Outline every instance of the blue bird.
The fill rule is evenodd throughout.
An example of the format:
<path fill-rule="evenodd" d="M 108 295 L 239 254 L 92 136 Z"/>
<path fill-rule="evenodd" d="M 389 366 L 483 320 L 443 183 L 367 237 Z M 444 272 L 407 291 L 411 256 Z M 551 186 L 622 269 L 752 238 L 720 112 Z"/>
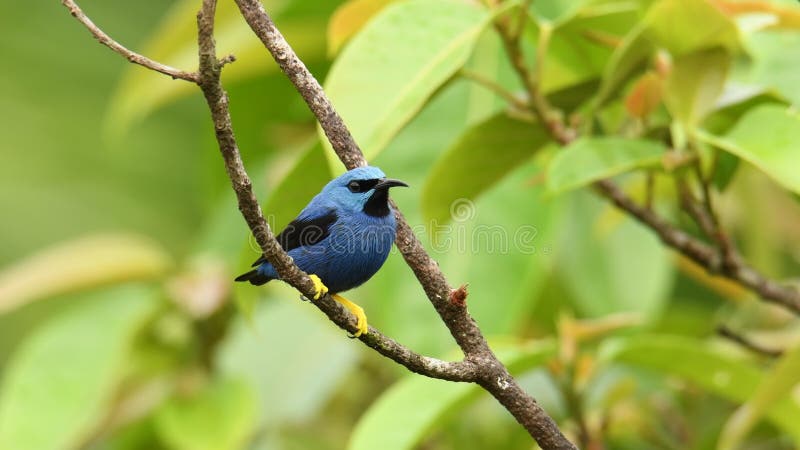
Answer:
<path fill-rule="evenodd" d="M 409 186 L 401 181 L 387 178 L 379 168 L 367 166 L 350 170 L 327 184 L 323 189 L 277 237 L 282 248 L 292 257 L 299 268 L 309 274 L 317 289 L 315 300 L 327 292 L 355 315 L 358 321 L 357 337 L 368 330 L 366 315 L 362 308 L 338 294 L 361 285 L 373 276 L 385 262 L 395 240 L 396 228 L 395 216 L 388 202 L 388 189 L 395 186 Z M 237 277 L 235 281 L 247 281 L 254 285 L 261 285 L 280 277 L 273 266 L 262 256 L 252 264 L 255 269 Z"/>

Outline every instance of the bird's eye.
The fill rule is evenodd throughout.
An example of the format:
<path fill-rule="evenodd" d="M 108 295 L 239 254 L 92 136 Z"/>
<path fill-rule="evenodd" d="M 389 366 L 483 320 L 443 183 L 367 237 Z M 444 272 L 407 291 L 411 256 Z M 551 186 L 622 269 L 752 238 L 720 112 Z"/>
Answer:
<path fill-rule="evenodd" d="M 361 187 L 359 182 L 354 180 L 350 182 L 349 182 L 347 187 L 351 191 L 349 192 L 356 193 L 361 192 Z"/>

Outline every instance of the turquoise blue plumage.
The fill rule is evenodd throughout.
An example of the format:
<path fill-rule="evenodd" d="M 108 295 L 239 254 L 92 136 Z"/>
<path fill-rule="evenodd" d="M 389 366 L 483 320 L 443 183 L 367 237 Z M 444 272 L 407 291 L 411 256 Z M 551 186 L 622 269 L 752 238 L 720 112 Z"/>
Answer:
<path fill-rule="evenodd" d="M 304 272 L 318 276 L 332 294 L 343 292 L 361 285 L 373 276 L 384 263 L 394 242 L 396 231 L 395 213 L 388 202 L 388 192 L 391 187 L 408 185 L 398 180 L 388 179 L 379 168 L 367 166 L 350 170 L 327 184 L 323 189 L 277 237 L 278 241 Z M 236 278 L 236 281 L 248 281 L 256 286 L 280 278 L 273 266 L 262 257 L 252 265 L 257 268 Z"/>

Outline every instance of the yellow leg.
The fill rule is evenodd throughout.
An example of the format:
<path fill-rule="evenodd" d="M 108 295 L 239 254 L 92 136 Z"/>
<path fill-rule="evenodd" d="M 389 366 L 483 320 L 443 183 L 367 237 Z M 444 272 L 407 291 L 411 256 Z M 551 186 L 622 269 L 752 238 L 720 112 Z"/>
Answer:
<path fill-rule="evenodd" d="M 320 297 L 328 292 L 328 288 L 326 287 L 318 276 L 310 273 L 309 277 L 312 281 L 314 285 L 316 292 L 312 300 L 318 300 Z"/>
<path fill-rule="evenodd" d="M 357 317 L 357 323 L 358 331 L 352 335 L 354 337 L 359 337 L 360 335 L 368 332 L 367 318 L 364 311 L 361 307 L 356 304 L 337 294 L 332 294 L 333 299 L 340 303 L 352 313 Z"/>

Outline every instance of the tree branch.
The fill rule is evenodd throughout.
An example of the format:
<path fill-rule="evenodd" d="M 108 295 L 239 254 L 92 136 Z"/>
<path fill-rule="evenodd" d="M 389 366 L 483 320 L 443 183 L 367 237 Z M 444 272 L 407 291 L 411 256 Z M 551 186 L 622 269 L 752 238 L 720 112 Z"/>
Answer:
<path fill-rule="evenodd" d="M 433 304 L 466 356 L 462 362 L 447 362 L 417 354 L 372 328 L 360 338 L 365 344 L 416 373 L 446 380 L 476 382 L 496 397 L 531 434 L 543 448 L 575 448 L 563 435 L 555 424 L 531 397 L 525 393 L 495 356 L 463 303 L 450 301 L 451 290 L 438 266 L 426 252 L 394 204 L 398 219 L 397 244 Z M 220 82 L 221 67 L 235 59 L 231 56 L 218 60 L 213 37 L 216 0 L 205 0 L 198 16 L 198 36 L 200 67 L 198 73 L 187 73 L 166 66 L 134 53 L 117 43 L 91 22 L 72 0 L 62 0 L 70 11 L 102 43 L 131 61 L 172 77 L 194 82 L 201 87 L 210 109 L 218 143 L 242 213 L 267 259 L 273 264 L 282 279 L 309 298 L 314 294 L 313 284 L 280 247 L 265 220 L 252 189 L 252 183 L 244 169 L 233 131 L 228 106 L 228 98 Z M 361 151 L 315 79 L 296 55 L 257 1 L 236 0 L 244 17 L 300 93 L 318 119 L 333 147 L 348 169 L 367 164 Z M 352 332 L 356 330 L 355 321 L 345 309 L 327 295 L 314 302 L 332 321 L 342 328 Z M 572 137 L 551 116 L 547 116 L 547 124 L 563 142 Z M 537 88 L 528 73 L 524 83 L 529 90 Z M 516 68 L 524 69 L 524 58 L 516 58 Z M 535 112 L 541 112 L 547 103 L 540 103 Z"/>
<path fill-rule="evenodd" d="M 159 63 L 128 49 L 114 40 L 93 23 L 73 0 L 62 0 L 62 4 L 68 8 L 72 16 L 82 23 L 99 42 L 124 57 L 129 61 L 155 71 L 169 76 L 174 79 L 180 79 L 192 82 L 197 82 L 199 74 L 191 72 L 187 72 Z"/>
<path fill-rule="evenodd" d="M 253 191 L 251 182 L 244 168 L 232 128 L 227 94 L 222 87 L 220 78 L 223 62 L 217 59 L 213 35 L 216 0 L 204 0 L 202 8 L 198 15 L 198 40 L 200 64 L 198 84 L 203 92 L 210 109 L 216 136 L 225 164 L 226 169 L 237 197 L 239 208 L 267 260 L 275 267 L 282 280 L 299 290 L 307 298 L 313 298 L 315 291 L 313 284 L 307 275 L 295 265 L 292 259 L 280 246 L 266 221 Z M 369 331 L 361 336 L 362 342 L 389 358 L 401 364 L 414 372 L 431 377 L 454 381 L 471 381 L 475 376 L 474 365 L 469 362 L 448 362 L 421 355 L 414 352 L 370 327 Z M 355 319 L 327 294 L 312 302 L 335 323 L 343 329 L 353 332 L 357 330 Z"/>
<path fill-rule="evenodd" d="M 756 353 L 764 355 L 773 358 L 777 358 L 783 356 L 783 351 L 779 349 L 766 348 L 750 339 L 744 335 L 739 333 L 724 325 L 720 325 L 717 329 L 717 334 L 739 345 L 744 348 Z"/>
<path fill-rule="evenodd" d="M 668 222 L 646 205 L 641 206 L 635 202 L 611 180 L 606 179 L 593 183 L 594 190 L 656 233 L 664 244 L 692 259 L 711 273 L 722 276 L 738 283 L 759 295 L 764 300 L 784 307 L 800 315 L 800 290 L 768 278 L 747 264 L 741 256 L 735 251 L 719 228 L 715 217 L 706 217 L 714 211 L 701 210 L 693 201 L 685 205 L 701 227 L 708 231 L 721 248 L 712 247 L 686 233 Z M 512 32 L 507 21 L 498 20 L 495 25 L 499 35 L 503 40 L 505 48 L 513 67 L 531 99 L 530 106 L 531 110 L 540 120 L 557 143 L 567 146 L 578 137 L 574 131 L 564 126 L 561 114 L 553 109 L 544 99 L 535 80 L 528 69 L 518 41 L 519 36 Z M 709 202 L 708 193 L 704 191 L 704 201 Z M 711 204 L 704 203 L 709 209 Z"/>
<path fill-rule="evenodd" d="M 228 175 L 231 180 L 242 214 L 265 255 L 281 273 L 286 278 L 287 282 L 309 298 L 314 294 L 313 286 L 305 273 L 301 271 L 279 245 L 265 220 L 252 189 L 252 184 L 244 168 L 232 128 L 227 95 L 221 86 L 219 79 L 221 68 L 235 59 L 230 55 L 217 61 L 215 54 L 215 46 L 213 38 L 213 14 L 216 2 L 206 0 L 198 17 L 201 70 L 189 79 L 181 78 L 199 85 L 207 99 L 211 113 L 216 135 Z M 414 372 L 430 377 L 453 381 L 474 381 L 477 377 L 474 364 L 469 361 L 449 362 L 418 354 L 371 327 L 368 333 L 361 335 L 361 341 L 381 354 Z M 326 295 L 312 303 L 329 317 L 340 328 L 352 332 L 357 330 L 355 319 L 338 303 Z M 116 45 L 108 45 L 112 50 L 127 58 L 127 52 L 107 35 L 92 24 L 72 0 L 64 0 L 63 4 L 72 12 L 79 11 L 75 17 L 95 34 L 91 27 L 95 28 L 97 33 Z M 150 65 L 143 65 L 148 68 L 163 73 Z"/>
<path fill-rule="evenodd" d="M 474 381 L 492 394 L 528 431 L 541 447 L 548 449 L 571 449 L 575 448 L 561 433 L 556 424 L 536 402 L 522 389 L 492 352 L 473 318 L 469 314 L 464 304 L 449 301 L 452 290 L 435 262 L 427 253 L 394 203 L 397 219 L 397 233 L 396 244 L 424 289 L 429 299 L 465 355 L 465 362 L 475 363 L 476 371 Z M 258 0 L 235 0 L 244 18 L 304 99 L 316 117 L 340 159 L 349 170 L 367 163 L 341 118 L 325 95 L 321 86 L 301 61 L 281 34 Z"/>

